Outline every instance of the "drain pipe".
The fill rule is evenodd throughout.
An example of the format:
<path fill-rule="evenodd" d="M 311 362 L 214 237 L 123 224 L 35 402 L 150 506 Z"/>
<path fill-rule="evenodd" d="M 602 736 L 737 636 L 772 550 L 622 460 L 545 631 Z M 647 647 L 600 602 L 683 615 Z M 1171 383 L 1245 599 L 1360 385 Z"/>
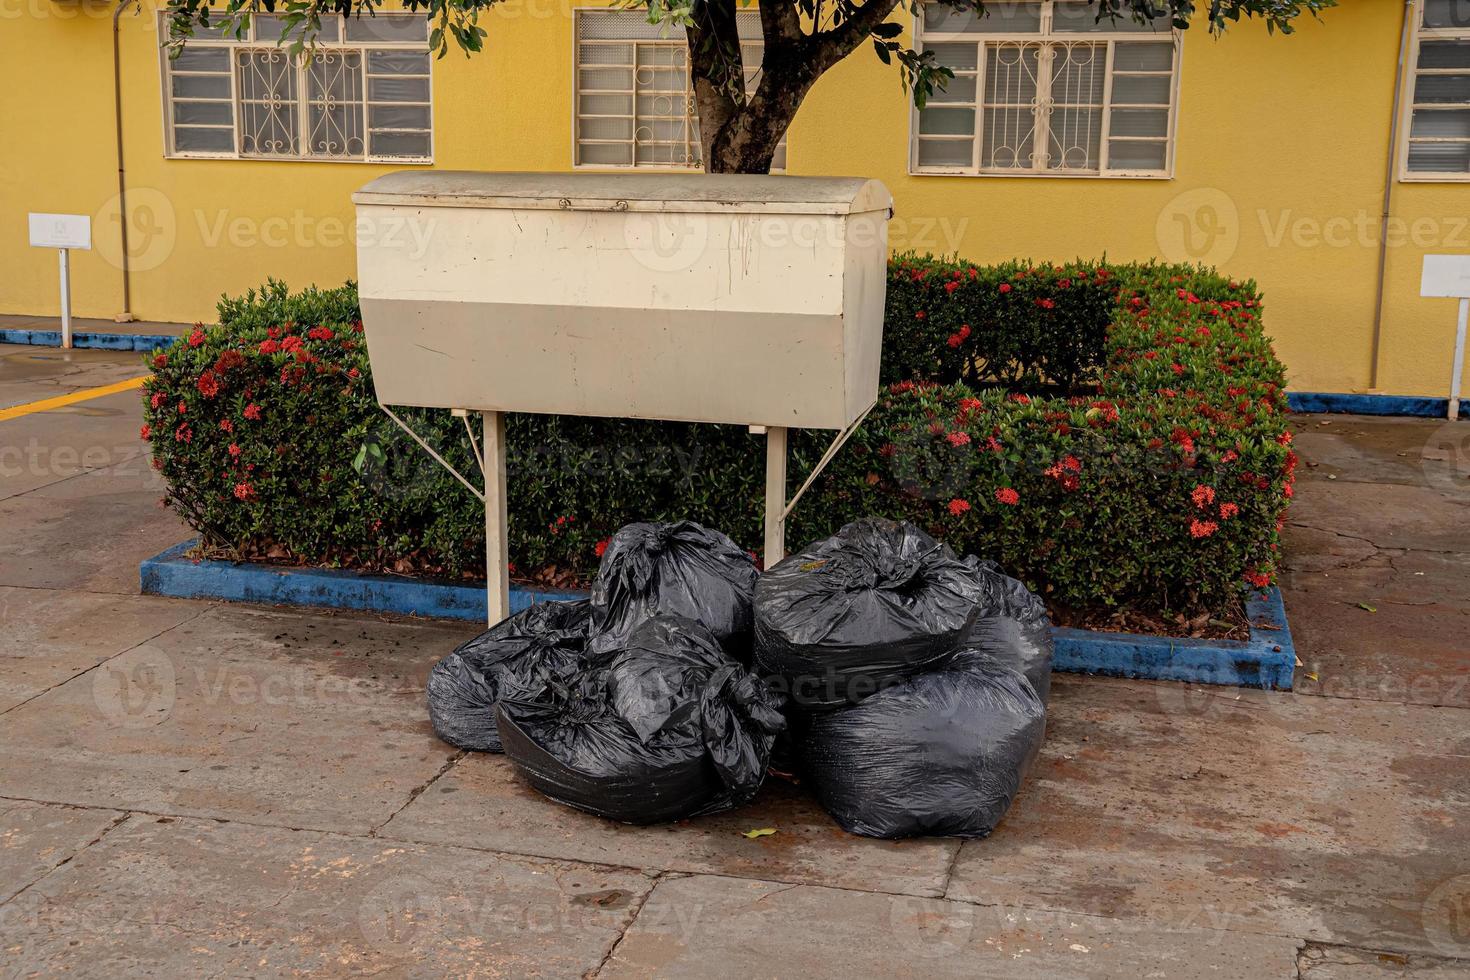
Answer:
<path fill-rule="evenodd" d="M 123 291 L 123 310 L 113 318 L 119 323 L 135 322 L 137 318 L 131 311 L 128 229 L 127 190 L 124 159 L 122 83 L 120 58 L 119 21 L 123 11 L 138 0 L 119 0 L 112 19 L 112 45 L 114 84 L 116 149 L 121 246 L 121 267 Z"/>
<path fill-rule="evenodd" d="M 1387 238 L 1392 212 L 1392 198 L 1398 162 L 1398 136 L 1400 125 L 1402 95 L 1409 43 L 1412 36 L 1415 0 L 1405 0 L 1404 13 L 1395 78 L 1382 204 L 1378 252 L 1374 316 L 1372 332 L 1370 370 L 1368 392 L 1376 392 L 1379 386 L 1380 352 L 1385 293 L 1386 267 L 1388 251 Z"/>

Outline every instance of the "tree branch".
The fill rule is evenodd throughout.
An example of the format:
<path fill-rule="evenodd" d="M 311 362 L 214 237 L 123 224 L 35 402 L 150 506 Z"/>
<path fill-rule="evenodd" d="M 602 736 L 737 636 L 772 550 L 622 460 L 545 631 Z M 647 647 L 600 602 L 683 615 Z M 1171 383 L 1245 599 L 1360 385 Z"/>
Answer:
<path fill-rule="evenodd" d="M 822 61 L 824 70 L 848 55 L 867 39 L 878 26 L 884 23 L 898 4 L 898 0 L 869 0 L 841 24 L 831 29 L 816 33 L 810 38 L 813 54 Z"/>

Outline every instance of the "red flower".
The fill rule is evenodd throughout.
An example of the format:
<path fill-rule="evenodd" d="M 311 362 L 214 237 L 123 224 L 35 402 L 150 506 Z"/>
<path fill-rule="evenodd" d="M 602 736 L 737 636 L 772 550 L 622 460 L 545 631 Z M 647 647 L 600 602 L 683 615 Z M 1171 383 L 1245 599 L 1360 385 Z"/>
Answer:
<path fill-rule="evenodd" d="M 959 516 L 971 509 L 969 502 L 961 498 L 954 498 L 949 502 L 948 507 L 950 513 L 955 516 Z"/>
<path fill-rule="evenodd" d="M 240 482 L 235 485 L 233 492 L 235 497 L 242 501 L 247 501 L 255 498 L 256 494 L 255 490 L 251 484 L 247 482 Z"/>
<path fill-rule="evenodd" d="M 1013 287 L 1008 283 L 1001 283 L 998 288 L 1000 293 L 1004 294 L 1012 291 Z"/>
<path fill-rule="evenodd" d="M 285 352 L 294 351 L 300 349 L 303 345 L 302 339 L 296 335 L 290 335 L 280 341 L 280 349 Z"/>
<path fill-rule="evenodd" d="M 249 420 L 257 420 L 261 418 L 261 409 L 258 404 L 252 403 L 246 406 L 243 413 L 245 418 Z"/>
<path fill-rule="evenodd" d="M 1238 459 L 1238 453 L 1233 449 L 1226 452 L 1221 458 L 1221 463 L 1229 463 Z"/>
<path fill-rule="evenodd" d="M 236 458 L 240 456 L 242 451 L 240 446 L 235 443 L 231 443 L 228 448 L 229 455 Z"/>
<path fill-rule="evenodd" d="M 349 377 L 355 379 L 360 377 L 360 372 L 358 368 L 354 367 L 347 372 Z"/>
<path fill-rule="evenodd" d="M 1236 503 L 1230 502 L 1225 502 L 1220 505 L 1219 511 L 1222 518 L 1227 519 L 1234 517 L 1239 513 L 1239 507 Z"/>
<path fill-rule="evenodd" d="M 1006 487 L 995 490 L 995 498 L 999 503 L 1009 506 L 1013 506 L 1019 503 L 1019 495 L 1017 491 L 1012 488 Z"/>
<path fill-rule="evenodd" d="M 924 320 L 926 315 L 924 310 L 923 312 L 922 310 L 915 313 L 915 320 Z"/>
<path fill-rule="evenodd" d="M 186 401 L 180 400 L 177 406 L 178 413 L 182 415 L 187 413 L 187 406 Z"/>
<path fill-rule="evenodd" d="M 945 284 L 945 289 L 948 294 L 953 294 L 956 289 L 959 288 L 960 283 L 956 281 L 950 281 Z"/>
<path fill-rule="evenodd" d="M 959 347 L 963 341 L 963 338 L 957 333 L 950 336 L 949 337 L 947 342 L 950 347 L 955 348 Z"/>
<path fill-rule="evenodd" d="M 1268 588 L 1270 584 L 1270 576 L 1267 574 L 1258 570 L 1253 570 L 1246 573 L 1244 577 L 1247 582 L 1253 586 L 1260 589 Z"/>
<path fill-rule="evenodd" d="M 213 398 L 220 392 L 220 386 L 217 377 L 212 371 L 207 370 L 200 375 L 196 383 L 196 387 L 205 398 Z"/>
<path fill-rule="evenodd" d="M 166 354 L 160 353 L 154 356 L 153 362 L 155 369 L 161 369 L 167 366 L 168 360 Z"/>
<path fill-rule="evenodd" d="M 1197 519 L 1192 519 L 1190 527 L 1191 536 L 1196 539 L 1208 537 L 1218 530 L 1218 525 L 1212 521 L 1201 521 Z"/>
<path fill-rule="evenodd" d="M 202 329 L 197 325 L 186 340 L 191 348 L 196 348 L 202 345 L 205 339 L 205 335 Z"/>
<path fill-rule="evenodd" d="M 275 354 L 281 350 L 281 345 L 275 339 L 267 339 L 259 344 L 258 349 L 259 353 L 267 355 Z"/>
<path fill-rule="evenodd" d="M 140 433 L 140 439 L 147 440 L 151 437 L 151 426 L 145 423 L 141 428 Z"/>
<path fill-rule="evenodd" d="M 1026 405 L 1030 403 L 1030 400 L 1028 396 L 1022 393 L 1016 393 L 1009 396 L 1011 400 L 1018 404 Z"/>
<path fill-rule="evenodd" d="M 968 445 L 971 441 L 969 434 L 962 431 L 948 433 L 946 437 L 949 443 L 953 446 L 958 447 Z"/>
<path fill-rule="evenodd" d="M 309 330 L 307 335 L 310 339 L 319 340 L 331 340 L 335 336 L 333 331 L 328 326 L 320 325 Z"/>
<path fill-rule="evenodd" d="M 176 441 L 187 443 L 191 443 L 192 439 L 192 431 L 190 427 L 186 425 L 181 425 L 175 432 Z"/>
<path fill-rule="evenodd" d="M 1280 444 L 1284 446 L 1290 444 L 1293 439 L 1293 434 L 1289 431 L 1284 431 L 1278 436 L 1277 441 Z"/>
<path fill-rule="evenodd" d="M 1191 498 L 1197 508 L 1203 508 L 1215 501 L 1215 492 L 1213 488 L 1207 485 L 1200 484 L 1196 486 L 1191 494 Z"/>
<path fill-rule="evenodd" d="M 219 356 L 219 360 L 214 362 L 214 368 L 216 372 L 223 374 L 236 368 L 245 366 L 245 356 L 232 347 Z"/>
<path fill-rule="evenodd" d="M 1055 302 L 1050 298 L 1043 298 L 1036 301 L 1036 305 L 1044 309 L 1048 309 L 1049 310 L 1055 308 Z"/>
<path fill-rule="evenodd" d="M 155 409 L 159 408 L 165 398 L 162 392 L 154 392 L 150 399 L 151 407 Z"/>
<path fill-rule="evenodd" d="M 227 433 L 233 433 L 234 429 L 234 424 L 230 419 L 226 418 L 221 421 L 219 426 L 221 430 Z"/>
<path fill-rule="evenodd" d="M 602 558 L 610 543 L 610 539 L 605 538 L 597 542 L 594 549 L 595 553 L 598 558 Z"/>
<path fill-rule="evenodd" d="M 1071 455 L 1066 455 L 1062 461 L 1062 467 L 1065 469 L 1075 473 L 1080 471 L 1082 467 L 1080 461 L 1075 457 Z"/>

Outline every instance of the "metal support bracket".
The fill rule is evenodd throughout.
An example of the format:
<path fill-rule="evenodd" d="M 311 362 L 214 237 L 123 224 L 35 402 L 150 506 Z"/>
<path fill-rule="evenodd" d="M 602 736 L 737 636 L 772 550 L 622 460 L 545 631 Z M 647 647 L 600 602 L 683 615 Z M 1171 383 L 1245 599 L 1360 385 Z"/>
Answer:
<path fill-rule="evenodd" d="M 859 417 L 838 433 L 789 502 L 785 498 L 787 477 L 787 428 L 774 426 L 750 426 L 752 434 L 765 434 L 767 439 L 764 553 L 764 565 L 768 569 L 785 557 L 785 522 L 803 496 L 873 409 L 871 405 Z"/>

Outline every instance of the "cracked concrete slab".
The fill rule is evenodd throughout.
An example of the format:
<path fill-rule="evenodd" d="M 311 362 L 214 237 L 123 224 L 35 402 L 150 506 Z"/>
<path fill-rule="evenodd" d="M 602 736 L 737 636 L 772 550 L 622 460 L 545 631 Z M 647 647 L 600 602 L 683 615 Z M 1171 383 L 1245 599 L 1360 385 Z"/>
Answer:
<path fill-rule="evenodd" d="M 81 389 L 112 384 L 149 373 L 141 353 L 92 349 L 64 350 L 58 347 L 0 344 L 0 407 L 8 407 Z M 28 394 L 40 390 L 40 395 Z"/>
<path fill-rule="evenodd" d="M 160 505 L 162 490 L 154 484 L 149 466 L 139 457 L 96 472 L 91 472 L 0 500 L 0 522 L 8 531 L 0 541 L 0 585 L 136 595 L 139 589 L 139 562 L 194 535 L 174 512 Z"/>
<path fill-rule="evenodd" d="M 315 832 L 135 816 L 0 910 L 0 934 L 11 962 L 34 974 L 108 978 L 123 976 L 255 976 L 326 975 L 577 977 L 598 966 L 652 883 L 642 874 L 558 863 L 531 862 L 451 848 L 429 849 Z"/>
<path fill-rule="evenodd" d="M 1296 588 L 1298 577 L 1292 576 L 1288 610 L 1298 657 L 1303 665 L 1297 669 L 1294 690 L 1300 694 L 1470 708 L 1470 612 L 1464 604 L 1395 602 L 1370 589 L 1345 582 L 1341 588 Z M 1358 606 L 1360 602 L 1373 607 L 1372 613 Z"/>
<path fill-rule="evenodd" d="M 1295 436 L 1294 446 L 1307 464 L 1300 476 L 1306 478 L 1392 486 L 1421 486 L 1431 484 L 1446 489 L 1460 484 L 1470 491 L 1465 452 L 1470 446 L 1465 440 L 1470 437 L 1463 425 L 1439 419 L 1343 416 L 1297 416 L 1291 421 Z"/>
<path fill-rule="evenodd" d="M 1182 685 L 1058 677 L 1054 685 L 1047 742 L 1028 785 L 992 838 L 964 843 L 947 896 L 954 899 L 1112 916 L 1140 921 L 1434 953 L 1435 894 L 1462 881 L 1470 894 L 1470 856 L 1463 830 L 1470 820 L 1470 711 Z"/>
<path fill-rule="evenodd" d="M 0 680 L 0 714 L 78 674 L 201 613 L 206 607 L 201 603 L 147 596 L 117 596 L 40 589 L 0 588 Z"/>
<path fill-rule="evenodd" d="M 153 472 L 147 464 L 144 444 L 139 437 L 142 415 L 138 391 L 129 391 L 4 421 L 0 446 L 0 500 L 36 490 L 90 472 L 131 462 L 139 471 Z M 163 484 L 156 477 L 152 480 L 153 488 L 161 494 Z M 50 397 L 57 392 L 42 393 L 37 397 Z"/>
<path fill-rule="evenodd" d="M 732 976 L 962 978 L 1034 978 L 1203 977 L 1245 980 L 1295 977 L 1297 941 L 1197 929 L 1172 929 L 1089 916 L 1056 914 L 1001 906 L 984 907 L 955 902 L 718 877 L 696 876 L 660 881 L 599 976 L 603 978 L 720 978 Z"/>
<path fill-rule="evenodd" d="M 0 903 L 4 903 L 76 854 L 126 815 L 104 810 L 74 808 L 0 799 Z"/>
<path fill-rule="evenodd" d="M 279 825 L 365 832 L 385 821 L 452 758 L 455 751 L 434 738 L 423 702 L 423 683 L 432 662 L 471 632 L 465 626 L 389 623 L 369 617 L 295 614 L 219 605 L 0 717 L 0 795 L 134 810 L 243 819 Z"/>
<path fill-rule="evenodd" d="M 1470 961 L 1445 959 L 1381 951 L 1311 946 L 1299 955 L 1299 976 L 1300 980 L 1416 980 L 1461 980 L 1470 975 Z"/>
<path fill-rule="evenodd" d="M 771 778 L 754 801 L 732 812 L 651 828 L 633 827 L 604 820 L 545 799 L 520 780 L 504 755 L 470 754 L 395 817 L 381 831 L 385 837 L 454 844 L 579 861 L 802 882 L 923 895 L 940 895 L 958 841 L 933 839 L 893 842 L 872 840 L 845 833 L 805 792 Z M 751 840 L 741 834 L 751 828 L 775 828 L 776 834 Z"/>

